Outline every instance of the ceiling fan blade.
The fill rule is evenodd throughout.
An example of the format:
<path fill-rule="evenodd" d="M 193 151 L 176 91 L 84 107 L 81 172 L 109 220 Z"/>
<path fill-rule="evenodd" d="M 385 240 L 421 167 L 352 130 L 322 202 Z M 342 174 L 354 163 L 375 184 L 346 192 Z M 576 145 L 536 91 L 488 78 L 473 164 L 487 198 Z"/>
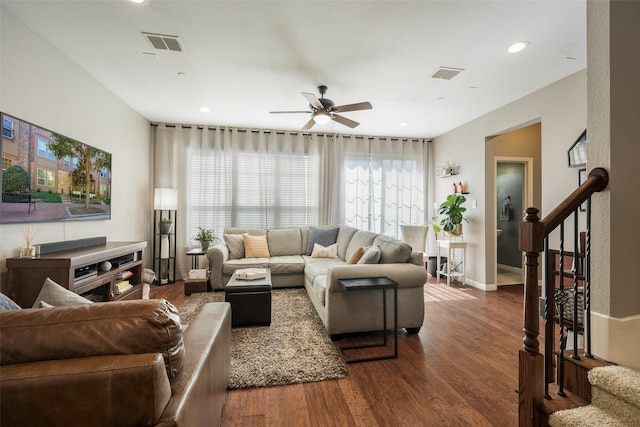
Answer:
<path fill-rule="evenodd" d="M 323 111 L 324 107 L 315 94 L 302 92 L 302 93 L 312 106 Z"/>
<path fill-rule="evenodd" d="M 350 104 L 339 106 L 332 108 L 332 111 L 343 113 L 341 112 L 345 112 L 372 109 L 372 106 L 370 102 L 362 102 L 358 103 Z"/>
<path fill-rule="evenodd" d="M 309 114 L 313 112 L 308 110 L 306 111 L 270 111 L 270 114 L 288 114 L 301 113 L 305 113 Z"/>
<path fill-rule="evenodd" d="M 332 119 L 335 121 L 351 128 L 356 128 L 359 124 L 358 122 L 354 121 L 343 116 L 338 115 L 334 113 Z"/>
<path fill-rule="evenodd" d="M 301 130 L 308 130 L 312 128 L 315 123 L 314 119 L 312 117 L 302 128 Z"/>

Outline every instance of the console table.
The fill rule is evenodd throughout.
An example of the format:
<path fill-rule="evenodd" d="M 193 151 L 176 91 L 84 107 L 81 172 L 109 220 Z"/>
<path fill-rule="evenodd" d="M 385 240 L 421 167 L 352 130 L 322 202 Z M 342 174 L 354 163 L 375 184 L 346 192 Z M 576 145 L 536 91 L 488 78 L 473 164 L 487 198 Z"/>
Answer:
<path fill-rule="evenodd" d="M 104 302 L 142 298 L 143 272 L 143 249 L 147 246 L 147 242 L 108 242 L 101 244 L 54 252 L 27 258 L 6 258 L 8 295 L 23 308 L 32 307 L 47 277 L 66 288 L 96 302 Z M 133 287 L 121 294 L 116 294 L 115 288 L 119 274 L 128 270 L 133 274 L 127 279 Z M 105 261 L 109 261 L 111 269 L 103 272 L 98 266 Z"/>
<path fill-rule="evenodd" d="M 450 286 L 452 278 L 458 278 L 463 285 L 465 285 L 466 278 L 466 253 L 467 243 L 448 240 L 436 240 L 437 269 L 437 279 L 439 280 L 441 276 L 447 276 L 447 285 Z M 440 254 L 441 249 L 447 249 L 447 272 L 441 271 L 440 262 L 441 255 Z M 462 251 L 462 260 L 460 265 L 456 267 L 454 258 L 455 250 L 459 250 Z M 461 271 L 456 271 L 459 266 L 461 266 Z"/>

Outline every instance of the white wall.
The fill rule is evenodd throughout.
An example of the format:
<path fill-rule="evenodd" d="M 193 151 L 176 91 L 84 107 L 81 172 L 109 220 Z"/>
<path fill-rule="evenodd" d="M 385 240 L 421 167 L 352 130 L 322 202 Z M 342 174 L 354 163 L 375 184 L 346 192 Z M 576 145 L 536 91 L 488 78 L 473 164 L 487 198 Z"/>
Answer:
<path fill-rule="evenodd" d="M 487 185 L 487 163 L 493 164 L 493 158 L 486 160 L 486 138 L 498 135 L 538 122 L 542 124 L 542 192 L 541 219 L 577 186 L 577 171 L 567 167 L 567 151 L 586 126 L 587 111 L 586 70 L 583 70 L 433 139 L 434 166 L 441 165 L 449 161 L 460 165 L 460 174 L 454 179 L 467 184 L 470 193 L 467 197 L 468 218 L 472 224 L 464 224 L 464 240 L 468 242 L 467 257 L 468 262 L 467 271 L 469 284 L 484 289 L 495 289 L 495 283 L 488 283 L 487 254 L 494 252 L 493 197 L 493 180 Z M 454 178 L 435 178 L 435 200 L 440 204 L 450 193 Z M 478 208 L 472 209 L 473 199 L 477 201 Z"/>
<path fill-rule="evenodd" d="M 133 110 L 49 43 L 31 30 L 3 7 L 0 11 L 0 111 L 70 137 L 111 153 L 113 178 L 112 187 L 112 220 L 59 222 L 42 223 L 34 242 L 41 243 L 105 235 L 109 241 L 122 241 L 145 240 L 151 219 L 150 178 L 150 123 Z M 18 256 L 18 250 L 24 244 L 20 224 L 1 224 L 0 229 L 0 273 L 6 270 L 6 257 Z"/>

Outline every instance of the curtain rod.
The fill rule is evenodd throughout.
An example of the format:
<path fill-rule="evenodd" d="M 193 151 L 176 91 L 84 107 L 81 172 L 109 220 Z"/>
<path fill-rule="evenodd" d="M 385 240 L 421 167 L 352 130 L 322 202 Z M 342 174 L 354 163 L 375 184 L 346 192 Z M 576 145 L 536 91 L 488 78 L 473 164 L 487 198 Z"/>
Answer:
<path fill-rule="evenodd" d="M 200 130 L 207 128 L 208 130 L 225 129 L 235 129 L 239 132 L 246 133 L 246 132 L 257 133 L 261 131 L 268 134 L 273 132 L 277 134 L 283 135 L 287 132 L 297 135 L 300 131 L 287 131 L 280 130 L 258 129 L 254 129 L 234 128 L 222 126 L 187 125 L 171 124 L 163 124 L 169 128 L 174 128 L 179 127 L 190 129 L 194 127 Z M 377 137 L 373 136 L 340 134 L 322 133 L 300 132 L 304 136 L 310 136 L 313 134 L 320 136 L 336 136 L 340 135 L 348 137 L 353 137 L 357 139 L 373 139 Z M 426 138 L 408 137 L 396 137 L 378 136 L 379 139 L 395 141 L 406 140 L 430 142 L 430 140 Z M 160 125 L 159 123 L 151 122 L 151 127 L 156 127 Z"/>

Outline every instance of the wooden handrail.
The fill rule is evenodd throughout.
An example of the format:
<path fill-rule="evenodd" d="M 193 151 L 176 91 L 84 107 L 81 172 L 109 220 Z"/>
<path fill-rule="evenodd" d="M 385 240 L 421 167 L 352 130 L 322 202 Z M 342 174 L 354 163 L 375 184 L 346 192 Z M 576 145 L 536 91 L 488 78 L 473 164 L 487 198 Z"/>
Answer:
<path fill-rule="evenodd" d="M 596 192 L 600 192 L 606 188 L 608 184 L 609 178 L 607 171 L 603 168 L 594 168 L 590 173 L 586 181 L 572 193 L 552 211 L 541 221 L 544 225 L 544 236 L 548 235 L 563 221 L 577 209 L 584 202 L 592 195 Z"/>
<path fill-rule="evenodd" d="M 526 217 L 519 225 L 519 237 L 518 246 L 525 256 L 525 277 L 523 330 L 524 334 L 523 347 L 520 351 L 519 386 L 519 426 L 525 426 L 538 425 L 537 413 L 535 407 L 544 397 L 544 359 L 539 349 L 539 309 L 538 278 L 539 254 L 545 251 L 545 240 L 548 235 L 561 224 L 595 193 L 603 190 L 607 187 L 609 179 L 607 171 L 602 168 L 595 168 L 590 173 L 586 181 L 582 184 L 541 221 L 538 216 L 539 210 L 530 206 L 526 211 Z"/>

